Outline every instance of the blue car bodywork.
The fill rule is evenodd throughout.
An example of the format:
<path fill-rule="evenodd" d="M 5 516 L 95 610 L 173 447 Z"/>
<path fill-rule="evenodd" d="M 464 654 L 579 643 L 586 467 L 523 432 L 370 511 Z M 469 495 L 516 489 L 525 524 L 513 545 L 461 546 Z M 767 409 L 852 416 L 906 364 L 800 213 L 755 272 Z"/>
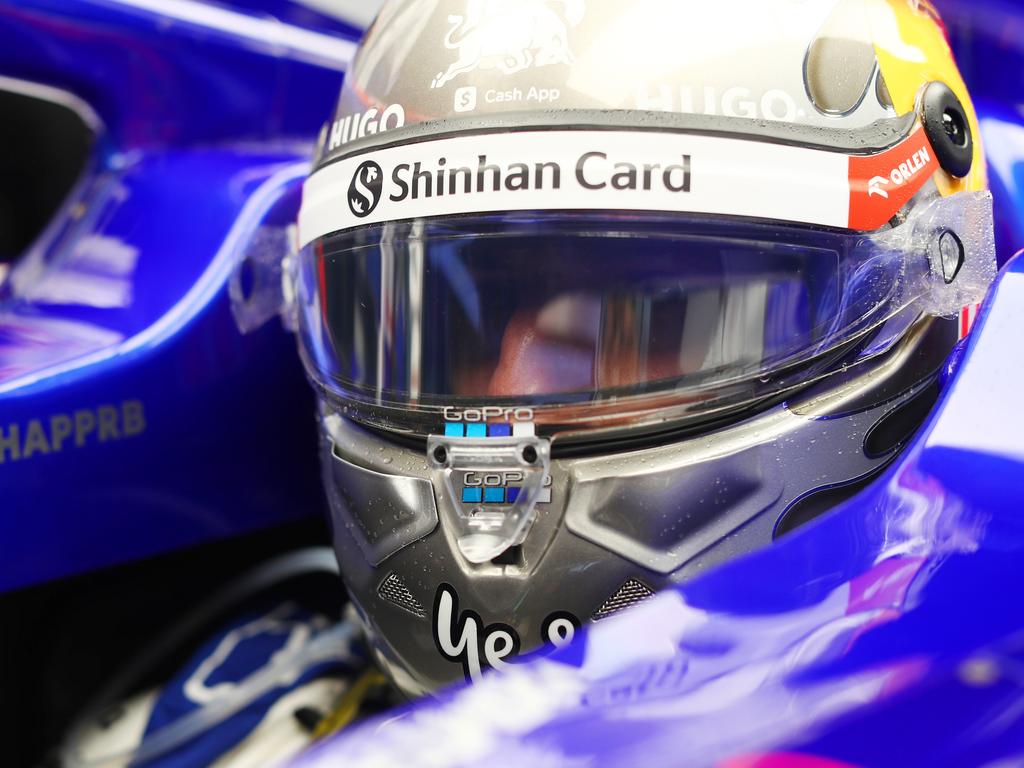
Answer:
<path fill-rule="evenodd" d="M 0 294 L 0 538 L 6 545 L 0 592 L 242 534 L 320 512 L 311 398 L 288 335 L 275 323 L 245 337 L 238 333 L 228 294 L 229 278 L 262 231 L 284 229 L 293 218 L 312 140 L 333 100 L 359 34 L 354 27 L 281 0 L 212 7 L 190 0 L 20 0 L 0 5 L 0 76 L 51 88 L 96 128 L 88 169 L 54 223 L 18 262 Z M 1000 259 L 1006 266 L 969 341 L 951 359 L 940 404 L 899 462 L 865 493 L 766 550 L 736 561 L 581 635 L 556 655 L 530 658 L 513 672 L 414 706 L 382 730 L 376 722 L 315 748 L 303 764 L 431 764 L 518 764 L 543 758 L 557 765 L 995 765 L 1024 760 L 1024 602 L 1016 595 L 1024 581 L 1024 413 L 1019 396 L 1024 374 L 1024 258 L 1010 258 L 1024 240 L 1024 15 L 1013 3 L 952 1 L 940 4 L 980 113 L 996 200 Z"/>
<path fill-rule="evenodd" d="M 359 34 L 350 26 L 282 1 L 232 9 L 193 3 L 18 0 L 0 4 L 0 76 L 75 109 L 96 135 L 84 174 L 52 225 L 17 262 L 0 291 L 0 539 L 5 545 L 0 592 L 234 536 L 321 513 L 313 400 L 298 364 L 293 339 L 276 323 L 242 337 L 232 316 L 228 280 L 260 229 L 293 222 L 312 143 L 335 96 Z"/>

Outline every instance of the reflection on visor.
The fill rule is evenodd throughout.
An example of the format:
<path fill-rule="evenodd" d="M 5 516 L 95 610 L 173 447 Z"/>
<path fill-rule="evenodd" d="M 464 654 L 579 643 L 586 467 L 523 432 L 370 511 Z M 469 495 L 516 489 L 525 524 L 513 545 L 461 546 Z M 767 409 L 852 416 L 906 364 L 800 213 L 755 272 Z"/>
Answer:
<path fill-rule="evenodd" d="M 323 238 L 303 251 L 303 278 L 317 287 L 302 294 L 317 297 L 317 303 L 303 308 L 302 331 L 306 355 L 322 385 L 342 398 L 371 404 L 436 409 L 460 404 L 585 405 L 656 393 L 691 400 L 713 399 L 715 387 L 763 379 L 790 366 L 808 363 L 886 321 L 924 295 L 933 283 L 927 239 L 910 224 L 882 235 L 868 236 L 774 225 L 646 215 L 543 214 L 462 218 L 372 226 Z"/>

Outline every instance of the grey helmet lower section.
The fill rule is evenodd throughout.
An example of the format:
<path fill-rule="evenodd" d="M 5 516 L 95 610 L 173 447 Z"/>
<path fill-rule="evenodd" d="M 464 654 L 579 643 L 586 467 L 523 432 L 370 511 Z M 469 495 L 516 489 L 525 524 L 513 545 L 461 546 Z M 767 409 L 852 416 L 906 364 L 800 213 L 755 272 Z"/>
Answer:
<path fill-rule="evenodd" d="M 550 494 L 545 493 L 523 543 L 491 562 L 472 564 L 460 554 L 455 537 L 455 503 L 427 462 L 424 446 L 406 445 L 347 421 L 326 402 L 322 403 L 322 458 L 336 552 L 351 598 L 365 621 L 379 662 L 406 694 L 419 695 L 492 666 L 499 667 L 548 641 L 564 642 L 578 624 L 601 619 L 719 563 L 764 546 L 853 493 L 884 469 L 928 412 L 938 392 L 937 377 L 957 337 L 956 322 L 931 320 L 922 322 L 889 353 L 841 372 L 751 417 L 708 432 L 610 454 L 560 457 L 556 441 L 550 471 Z"/>

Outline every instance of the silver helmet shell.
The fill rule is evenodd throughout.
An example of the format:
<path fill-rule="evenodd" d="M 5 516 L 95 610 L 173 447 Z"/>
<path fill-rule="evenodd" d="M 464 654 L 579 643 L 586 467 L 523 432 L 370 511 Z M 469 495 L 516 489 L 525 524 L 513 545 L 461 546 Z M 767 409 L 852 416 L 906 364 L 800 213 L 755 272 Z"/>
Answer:
<path fill-rule="evenodd" d="M 858 490 L 886 466 L 935 400 L 942 363 L 958 339 L 958 309 L 979 300 L 994 272 L 991 218 L 973 111 L 929 7 L 900 0 L 737 0 L 706 4 L 645 0 L 407 0 L 387 4 L 361 47 L 305 188 L 296 286 L 301 353 L 321 398 L 322 459 L 338 561 L 381 663 L 401 688 L 412 695 L 507 664 L 536 645 L 566 643 L 580 624 L 607 616 L 721 561 L 758 548 Z"/>

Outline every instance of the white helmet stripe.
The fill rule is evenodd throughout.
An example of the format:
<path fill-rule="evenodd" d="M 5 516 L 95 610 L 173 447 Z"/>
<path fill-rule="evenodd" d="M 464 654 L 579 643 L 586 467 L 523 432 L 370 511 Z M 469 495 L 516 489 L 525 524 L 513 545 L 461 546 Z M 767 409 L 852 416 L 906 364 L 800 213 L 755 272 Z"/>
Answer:
<path fill-rule="evenodd" d="M 850 225 L 850 156 L 841 153 L 734 138 L 659 132 L 575 130 L 536 130 L 498 134 L 472 135 L 401 145 L 348 157 L 321 168 L 306 181 L 299 225 L 302 246 L 331 233 L 373 223 L 446 215 L 535 210 L 622 210 L 732 215 L 846 228 Z"/>

